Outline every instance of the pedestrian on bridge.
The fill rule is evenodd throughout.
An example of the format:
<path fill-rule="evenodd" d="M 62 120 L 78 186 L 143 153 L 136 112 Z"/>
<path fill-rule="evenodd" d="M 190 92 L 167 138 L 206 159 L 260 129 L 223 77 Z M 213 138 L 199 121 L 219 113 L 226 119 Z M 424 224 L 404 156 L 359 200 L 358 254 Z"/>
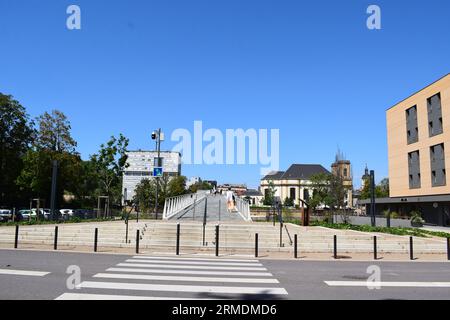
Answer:
<path fill-rule="evenodd" d="M 227 206 L 227 210 L 228 212 L 232 212 L 234 208 L 234 197 L 233 193 L 231 189 L 231 187 L 229 187 L 227 193 L 226 191 Z"/>

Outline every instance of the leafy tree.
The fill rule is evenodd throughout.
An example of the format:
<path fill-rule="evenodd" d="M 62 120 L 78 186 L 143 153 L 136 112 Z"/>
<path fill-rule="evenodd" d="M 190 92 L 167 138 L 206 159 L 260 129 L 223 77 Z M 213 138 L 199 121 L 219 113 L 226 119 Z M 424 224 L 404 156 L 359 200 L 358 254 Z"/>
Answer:
<path fill-rule="evenodd" d="M 270 181 L 264 198 L 263 200 L 263 204 L 266 205 L 273 205 L 275 199 L 275 195 L 277 190 L 273 181 Z"/>
<path fill-rule="evenodd" d="M 24 203 L 25 199 L 21 195 L 20 191 L 15 182 L 21 171 L 23 166 L 22 158 L 29 148 L 34 134 L 33 125 L 28 116 L 25 109 L 18 101 L 14 100 L 12 96 L 0 93 L 0 205 L 12 206 Z"/>
<path fill-rule="evenodd" d="M 213 188 L 213 186 L 207 182 L 205 181 L 200 181 L 202 182 L 197 182 L 189 187 L 189 192 L 191 193 L 195 193 L 199 190 L 212 190 Z"/>
<path fill-rule="evenodd" d="M 36 144 L 40 148 L 51 150 L 57 152 L 75 153 L 76 141 L 71 136 L 70 132 L 71 128 L 70 123 L 64 113 L 54 109 L 50 114 L 46 112 L 37 118 L 37 121 L 39 125 Z"/>
<path fill-rule="evenodd" d="M 128 158 L 127 153 L 127 149 L 129 141 L 130 140 L 125 137 L 121 133 L 117 139 L 113 135 L 106 144 L 102 144 L 98 153 L 91 156 L 92 171 L 99 184 L 97 192 L 99 195 L 110 196 L 110 203 L 120 204 L 122 197 L 122 174 L 125 168 L 128 167 L 127 160 Z"/>
<path fill-rule="evenodd" d="M 384 198 L 389 197 L 389 179 L 385 177 L 379 184 L 375 186 L 375 197 L 378 198 Z M 369 180 L 365 180 L 364 185 L 361 191 L 361 194 L 360 199 L 364 200 L 365 199 L 370 199 L 371 195 L 370 190 L 370 182 Z"/>
<path fill-rule="evenodd" d="M 286 197 L 284 201 L 284 206 L 289 207 L 293 207 L 294 205 L 294 200 L 292 198 L 288 197 Z"/>

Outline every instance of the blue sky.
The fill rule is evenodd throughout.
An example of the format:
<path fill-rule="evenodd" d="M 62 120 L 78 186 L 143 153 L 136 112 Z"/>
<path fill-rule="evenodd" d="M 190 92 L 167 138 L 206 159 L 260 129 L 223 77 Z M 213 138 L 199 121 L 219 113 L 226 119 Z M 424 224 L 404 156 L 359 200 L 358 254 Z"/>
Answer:
<path fill-rule="evenodd" d="M 12 95 L 22 103 L 33 118 L 47 110 L 58 109 L 66 113 L 72 124 L 74 138 L 78 141 L 78 150 L 84 158 L 97 151 L 100 144 L 120 132 L 130 137 L 130 149 L 150 149 L 154 147 L 149 134 L 154 128 L 161 127 L 168 135 L 177 128 L 192 130 L 194 120 L 202 120 L 205 129 L 270 128 L 280 129 L 280 168 L 285 169 L 292 163 L 319 163 L 329 168 L 339 147 L 352 162 L 357 186 L 366 164 L 376 171 L 377 180 L 388 176 L 385 115 L 386 109 L 450 71 L 449 1 L 350 1 L 224 0 L 116 1 L 54 0 L 39 1 L 21 0 L 0 0 L 0 92 Z M 251 187 L 259 186 L 260 165 L 183 165 L 183 174 L 234 183 L 246 183 Z M 71 4 L 80 5 L 82 12 L 82 30 L 70 31 L 66 28 L 66 8 Z M 371 4 L 380 5 L 382 12 L 382 30 L 373 31 L 366 28 L 366 9 Z M 162 149 L 171 149 L 175 143 L 165 141 Z"/>

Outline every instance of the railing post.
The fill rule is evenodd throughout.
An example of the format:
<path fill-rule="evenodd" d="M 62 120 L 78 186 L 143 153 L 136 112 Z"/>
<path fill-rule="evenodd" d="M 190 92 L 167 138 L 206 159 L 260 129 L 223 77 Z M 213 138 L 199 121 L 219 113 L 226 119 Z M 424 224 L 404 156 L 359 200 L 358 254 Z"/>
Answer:
<path fill-rule="evenodd" d="M 258 255 L 258 233 L 256 233 L 255 236 L 255 256 L 257 259 Z"/>
<path fill-rule="evenodd" d="M 180 247 L 179 249 L 180 245 L 180 223 L 177 223 L 177 228 L 176 245 L 176 254 L 178 257 L 180 249 Z"/>
<path fill-rule="evenodd" d="M 58 226 L 55 226 L 54 241 L 54 250 L 57 250 L 58 238 Z"/>
<path fill-rule="evenodd" d="M 139 247 L 140 233 L 139 229 L 137 230 L 136 231 L 136 254 L 140 253 L 139 252 Z"/>
<path fill-rule="evenodd" d="M 95 228 L 94 237 L 94 252 L 97 252 L 98 244 L 98 228 Z"/>
<path fill-rule="evenodd" d="M 282 246 L 282 232 L 283 224 L 284 223 L 280 222 L 280 244 L 279 245 L 281 249 Z"/>
<path fill-rule="evenodd" d="M 413 238 L 411 235 L 410 240 L 410 260 L 414 260 L 414 256 L 413 245 Z"/>
<path fill-rule="evenodd" d="M 19 226 L 17 223 L 15 231 L 15 239 L 14 248 L 17 249 L 18 247 L 18 242 L 19 230 Z"/>
<path fill-rule="evenodd" d="M 334 235 L 334 242 L 333 240 L 334 246 L 334 259 L 337 259 L 337 235 Z"/>
<path fill-rule="evenodd" d="M 219 255 L 219 225 L 216 225 L 216 245 L 215 254 L 217 258 Z"/>
<path fill-rule="evenodd" d="M 377 260 L 378 259 L 377 254 L 377 236 L 375 236 L 373 237 L 374 243 L 374 260 Z"/>
<path fill-rule="evenodd" d="M 298 237 L 296 233 L 294 236 L 294 258 L 297 259 L 298 257 L 298 245 L 297 241 L 298 243 Z"/>

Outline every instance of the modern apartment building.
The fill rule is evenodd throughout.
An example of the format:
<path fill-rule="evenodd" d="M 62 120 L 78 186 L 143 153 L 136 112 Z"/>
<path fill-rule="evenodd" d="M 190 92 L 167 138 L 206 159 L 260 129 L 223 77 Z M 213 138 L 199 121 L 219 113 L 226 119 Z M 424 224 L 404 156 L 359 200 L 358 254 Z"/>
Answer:
<path fill-rule="evenodd" d="M 127 200 L 132 200 L 135 194 L 135 187 L 144 179 L 153 179 L 153 170 L 157 165 L 157 158 L 158 156 L 156 151 L 145 151 L 139 150 L 137 151 L 128 151 L 128 158 L 127 162 L 129 166 L 125 170 L 123 176 L 123 195 L 126 191 Z M 178 152 L 160 151 L 161 165 L 163 169 L 163 174 L 169 176 L 176 176 L 181 175 L 181 154 Z"/>
<path fill-rule="evenodd" d="M 390 199 L 377 199 L 377 211 L 384 208 L 404 214 L 408 214 L 412 211 L 420 211 L 427 223 L 444 226 L 450 224 L 450 86 L 450 73 L 387 110 L 387 132 L 390 192 Z"/>

